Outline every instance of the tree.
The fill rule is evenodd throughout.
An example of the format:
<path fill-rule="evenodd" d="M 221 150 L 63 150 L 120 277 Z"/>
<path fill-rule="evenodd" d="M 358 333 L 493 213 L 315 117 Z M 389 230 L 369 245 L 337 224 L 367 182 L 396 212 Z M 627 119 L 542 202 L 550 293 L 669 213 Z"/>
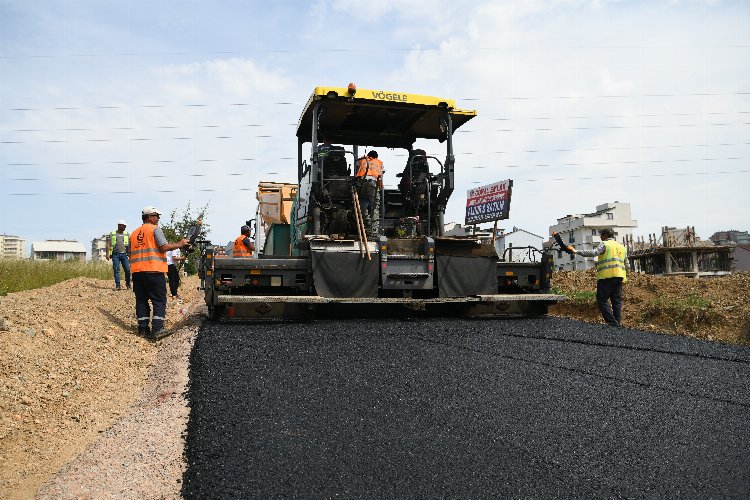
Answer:
<path fill-rule="evenodd" d="M 162 223 L 161 227 L 168 242 L 176 242 L 187 236 L 189 229 L 199 219 L 204 220 L 200 228 L 198 239 L 205 239 L 209 232 L 209 225 L 205 223 L 205 216 L 207 212 L 209 203 L 198 209 L 194 216 L 190 201 L 186 206 L 181 212 L 175 208 L 170 214 L 170 221 L 167 223 Z M 187 255 L 188 259 L 184 263 L 184 269 L 189 274 L 194 274 L 197 272 L 199 256 L 196 252 L 192 251 Z"/>

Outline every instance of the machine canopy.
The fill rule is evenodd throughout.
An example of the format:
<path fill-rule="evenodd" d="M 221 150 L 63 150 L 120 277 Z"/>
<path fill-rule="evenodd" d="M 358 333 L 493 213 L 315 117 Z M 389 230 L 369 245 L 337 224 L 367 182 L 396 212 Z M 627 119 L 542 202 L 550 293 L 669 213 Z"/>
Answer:
<path fill-rule="evenodd" d="M 410 149 L 416 139 L 436 139 L 442 142 L 446 139 L 445 112 L 450 113 L 453 132 L 476 115 L 476 111 L 456 109 L 454 100 L 436 97 L 378 90 L 358 89 L 353 95 L 348 88 L 316 87 L 299 120 L 296 134 L 300 143 L 312 142 L 312 129 L 313 115 L 316 105 L 320 102 L 319 131 L 318 142 L 326 141 L 333 144 L 364 145 L 378 147 Z"/>

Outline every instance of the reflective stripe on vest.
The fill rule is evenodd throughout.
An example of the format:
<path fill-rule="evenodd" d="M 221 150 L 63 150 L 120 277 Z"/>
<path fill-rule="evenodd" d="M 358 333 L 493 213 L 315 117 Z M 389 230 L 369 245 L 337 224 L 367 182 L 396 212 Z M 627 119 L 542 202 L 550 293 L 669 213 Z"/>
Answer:
<path fill-rule="evenodd" d="M 361 177 L 365 176 L 375 178 L 382 177 L 382 169 L 383 165 L 381 161 L 376 158 L 367 157 L 360 160 L 358 165 L 358 169 L 356 175 L 357 177 Z"/>
<path fill-rule="evenodd" d="M 626 273 L 625 260 L 626 250 L 623 245 L 613 240 L 605 240 L 603 243 L 605 247 L 605 252 L 599 256 L 596 264 L 597 276 L 598 279 L 603 279 L 617 277 L 623 278 L 623 281 L 626 281 Z"/>
<path fill-rule="evenodd" d="M 161 272 L 166 273 L 168 268 L 167 261 L 165 253 L 160 251 L 156 243 L 154 236 L 154 232 L 158 226 L 146 223 L 132 233 L 130 240 L 130 258 L 131 272 Z"/>
<path fill-rule="evenodd" d="M 111 238 L 110 242 L 111 252 L 114 253 L 115 245 L 116 247 L 117 234 L 119 234 L 115 231 L 110 232 Z M 129 234 L 126 230 L 122 233 L 123 235 L 123 243 L 125 248 L 127 253 L 127 248 L 129 245 Z"/>
<path fill-rule="evenodd" d="M 233 248 L 233 252 L 232 257 L 251 257 L 252 253 L 247 247 L 244 243 L 244 239 L 248 237 L 245 235 L 239 235 L 235 240 Z"/>

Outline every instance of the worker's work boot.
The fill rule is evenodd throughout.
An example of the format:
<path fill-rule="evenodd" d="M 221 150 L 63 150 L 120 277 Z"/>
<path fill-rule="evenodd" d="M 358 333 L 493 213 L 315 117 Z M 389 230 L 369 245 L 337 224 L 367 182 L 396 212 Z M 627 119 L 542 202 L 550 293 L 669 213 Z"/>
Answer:
<path fill-rule="evenodd" d="M 155 340 L 159 340 L 169 335 L 169 333 L 166 329 L 162 328 L 161 329 L 154 331 L 153 334 L 152 338 Z"/>

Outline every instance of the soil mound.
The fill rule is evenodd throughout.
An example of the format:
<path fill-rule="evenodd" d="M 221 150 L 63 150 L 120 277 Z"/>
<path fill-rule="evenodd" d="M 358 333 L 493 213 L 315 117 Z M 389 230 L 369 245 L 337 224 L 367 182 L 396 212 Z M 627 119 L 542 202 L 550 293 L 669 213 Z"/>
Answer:
<path fill-rule="evenodd" d="M 738 273 L 727 276 L 697 279 L 678 276 L 663 277 L 632 273 L 623 287 L 623 326 L 633 328 L 750 346 L 750 273 Z M 603 322 L 596 305 L 595 295 L 596 287 L 596 274 L 594 270 L 589 271 L 555 272 L 552 279 L 553 289 L 568 296 L 568 300 L 550 308 L 550 315 L 567 317 L 592 322 Z"/>

